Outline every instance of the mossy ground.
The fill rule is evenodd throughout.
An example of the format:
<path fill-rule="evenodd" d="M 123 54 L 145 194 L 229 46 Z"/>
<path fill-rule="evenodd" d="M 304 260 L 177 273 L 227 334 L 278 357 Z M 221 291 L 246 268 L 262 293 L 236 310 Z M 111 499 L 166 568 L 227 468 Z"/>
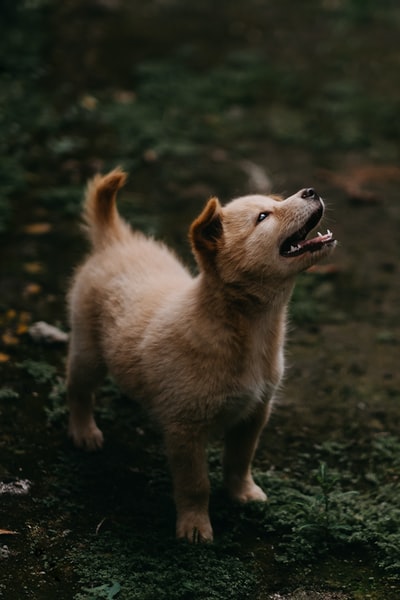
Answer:
<path fill-rule="evenodd" d="M 399 162 L 398 81 L 394 75 L 398 59 L 397 29 L 400 13 L 396 2 L 302 2 L 203 3 L 190 9 L 185 3 L 91 2 L 7 2 L 1 5 L 0 180 L 0 224 L 3 228 L 0 316 L 2 329 L 0 407 L 2 421 L 0 479 L 11 482 L 19 478 L 32 481 L 29 495 L 2 496 L 0 528 L 18 533 L 0 536 L 0 597 L 80 599 L 224 598 L 394 600 L 398 595 L 400 560 L 399 472 L 400 376 L 398 369 L 399 324 L 398 229 L 400 214 L 393 168 Z M 26 334 L 30 322 L 41 319 L 66 327 L 64 296 L 73 267 L 85 251 L 76 220 L 86 176 L 121 163 L 132 175 L 120 209 L 140 228 L 168 241 L 189 260 L 186 227 L 211 193 L 224 199 L 254 190 L 249 163 L 266 171 L 275 192 L 292 192 L 329 172 L 350 177 L 356 167 L 381 166 L 372 181 L 375 203 L 362 196 L 356 204 L 331 176 L 317 185 L 328 202 L 327 222 L 340 242 L 332 266 L 300 276 L 292 304 L 287 379 L 278 405 L 260 446 L 255 465 L 256 477 L 270 495 L 267 506 L 232 506 L 222 491 L 218 442 L 209 449 L 213 491 L 210 508 L 217 539 L 212 546 L 194 547 L 174 541 L 174 513 L 168 472 L 160 438 L 138 406 L 120 395 L 111 381 L 101 389 L 98 416 L 106 435 L 105 451 L 91 456 L 73 450 L 65 436 L 64 375 L 65 348 L 35 345 Z"/>

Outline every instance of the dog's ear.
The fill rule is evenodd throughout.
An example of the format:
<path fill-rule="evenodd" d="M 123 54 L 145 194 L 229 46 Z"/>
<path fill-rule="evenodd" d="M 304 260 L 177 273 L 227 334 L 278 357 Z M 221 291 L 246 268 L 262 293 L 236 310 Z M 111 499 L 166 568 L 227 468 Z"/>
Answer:
<path fill-rule="evenodd" d="M 207 203 L 203 211 L 195 220 L 190 227 L 189 236 L 194 252 L 197 256 L 202 258 L 209 262 L 216 253 L 222 238 L 223 233 L 222 216 L 222 209 L 218 199 L 213 196 Z"/>

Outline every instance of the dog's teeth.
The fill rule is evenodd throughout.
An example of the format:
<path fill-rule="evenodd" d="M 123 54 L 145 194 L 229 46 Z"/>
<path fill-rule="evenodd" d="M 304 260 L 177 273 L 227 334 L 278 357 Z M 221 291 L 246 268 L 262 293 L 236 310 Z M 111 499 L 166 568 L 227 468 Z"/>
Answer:
<path fill-rule="evenodd" d="M 297 246 L 295 247 L 296 246 L 291 246 L 290 250 L 291 252 L 295 252 L 298 248 Z"/>
<path fill-rule="evenodd" d="M 331 236 L 333 235 L 331 231 L 328 229 L 327 230 L 327 234 Z"/>
<path fill-rule="evenodd" d="M 319 237 L 322 237 L 322 233 L 318 231 L 317 234 Z"/>

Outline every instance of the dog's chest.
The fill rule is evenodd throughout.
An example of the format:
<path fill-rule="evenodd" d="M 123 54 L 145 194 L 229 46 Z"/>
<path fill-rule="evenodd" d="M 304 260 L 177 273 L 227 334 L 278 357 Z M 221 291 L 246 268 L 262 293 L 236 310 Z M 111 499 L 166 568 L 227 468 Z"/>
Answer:
<path fill-rule="evenodd" d="M 257 406 L 263 403 L 268 403 L 272 398 L 280 379 L 280 374 L 283 369 L 283 362 L 279 370 L 274 366 L 275 375 L 271 375 L 270 367 L 262 357 L 255 361 L 249 361 L 245 368 L 235 375 L 232 375 L 232 384 L 229 391 L 220 404 L 220 408 L 217 420 L 219 424 L 226 426 L 233 425 L 234 423 L 247 418 L 253 413 Z M 276 357 L 276 362 L 280 362 L 278 357 Z"/>
<path fill-rule="evenodd" d="M 220 404 L 220 407 L 217 416 L 216 421 L 218 429 L 222 428 L 224 429 L 231 426 L 240 421 L 247 419 L 256 409 L 260 404 L 269 402 L 273 394 L 273 390 L 267 386 L 260 384 L 258 386 L 244 387 L 227 395 Z"/>
<path fill-rule="evenodd" d="M 238 362 L 237 377 L 238 388 L 242 389 L 244 394 L 250 394 L 256 397 L 260 397 L 277 386 L 280 382 L 284 369 L 284 359 L 283 350 L 285 330 L 285 326 L 284 322 L 274 322 L 272 325 L 268 323 L 261 323 L 259 327 L 255 326 L 244 347 Z"/>

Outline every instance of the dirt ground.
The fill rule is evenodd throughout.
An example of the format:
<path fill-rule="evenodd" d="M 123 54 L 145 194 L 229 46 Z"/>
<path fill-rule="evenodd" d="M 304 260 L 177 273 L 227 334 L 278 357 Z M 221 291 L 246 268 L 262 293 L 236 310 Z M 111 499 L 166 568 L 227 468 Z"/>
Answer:
<path fill-rule="evenodd" d="M 178 1 L 146 3 L 120 2 L 70 2 L 68 6 L 42 2 L 21 12 L 7 2 L 2 9 L 5 22 L 3 56 L 8 108 L 1 112 L 0 221 L 5 221 L 0 260 L 0 421 L 0 598 L 89 600 L 114 597 L 121 600 L 258 598 L 262 600 L 397 600 L 400 559 L 399 473 L 400 377 L 399 367 L 400 245 L 398 82 L 395 76 L 399 58 L 396 38 L 400 9 L 389 1 L 378 7 L 353 0 L 272 3 L 266 1 L 205 3 L 196 7 Z M 339 244 L 330 262 L 300 276 L 292 302 L 285 383 L 255 460 L 256 475 L 269 491 L 270 503 L 267 509 L 231 507 L 221 489 L 218 446 L 210 450 L 213 491 L 211 509 L 218 539 L 212 549 L 179 547 L 173 539 L 174 509 L 161 441 L 149 420 L 109 382 L 101 389 L 98 416 L 108 439 L 103 453 L 88 457 L 74 450 L 67 439 L 64 390 L 65 344 L 35 344 L 27 330 L 40 319 L 67 331 L 64 296 L 74 267 L 86 250 L 78 225 L 80 199 L 88 175 L 122 163 L 132 173 L 120 209 L 140 228 L 167 241 L 190 262 L 186 227 L 212 193 L 225 201 L 236 195 L 268 189 L 285 194 L 312 184 L 327 202 L 325 225 L 332 230 Z"/>

